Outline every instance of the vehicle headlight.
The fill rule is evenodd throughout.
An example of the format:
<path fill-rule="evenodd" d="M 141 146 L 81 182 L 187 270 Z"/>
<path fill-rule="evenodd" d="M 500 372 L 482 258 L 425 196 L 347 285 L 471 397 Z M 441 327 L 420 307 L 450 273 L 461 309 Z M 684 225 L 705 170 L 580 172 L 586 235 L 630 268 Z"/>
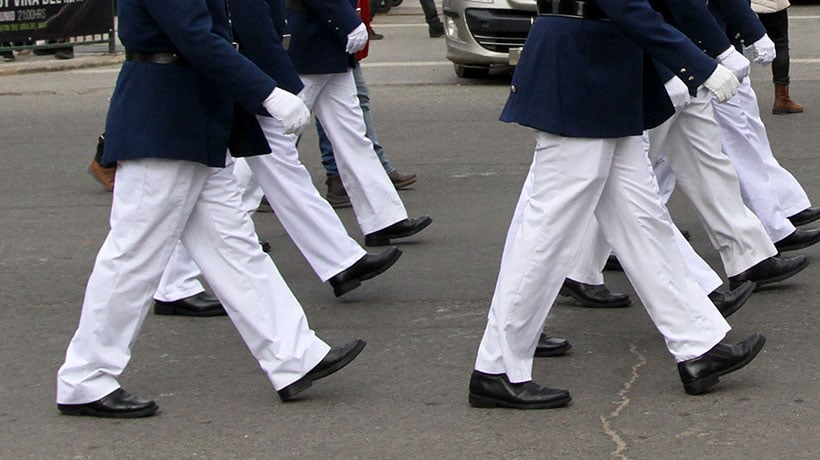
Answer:
<path fill-rule="evenodd" d="M 445 31 L 447 37 L 451 39 L 457 40 L 459 39 L 458 32 L 458 28 L 455 19 L 449 16 L 444 15 L 444 19 Z"/>

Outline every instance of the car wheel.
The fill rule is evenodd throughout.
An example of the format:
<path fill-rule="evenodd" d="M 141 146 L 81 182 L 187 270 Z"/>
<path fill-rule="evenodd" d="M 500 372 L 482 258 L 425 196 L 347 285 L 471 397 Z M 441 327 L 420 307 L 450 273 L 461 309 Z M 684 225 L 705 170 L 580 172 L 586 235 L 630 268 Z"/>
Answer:
<path fill-rule="evenodd" d="M 454 69 L 455 73 L 458 77 L 465 78 L 475 78 L 473 79 L 486 78 L 489 74 L 489 66 L 466 66 L 459 64 L 454 64 Z"/>

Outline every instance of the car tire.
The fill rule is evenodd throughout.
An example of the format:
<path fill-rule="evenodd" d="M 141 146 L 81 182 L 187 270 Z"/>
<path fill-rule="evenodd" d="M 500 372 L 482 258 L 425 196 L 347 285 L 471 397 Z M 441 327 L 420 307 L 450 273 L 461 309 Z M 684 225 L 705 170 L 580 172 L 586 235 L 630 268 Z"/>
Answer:
<path fill-rule="evenodd" d="M 454 70 L 456 75 L 461 78 L 479 79 L 488 77 L 489 73 L 489 66 L 466 66 L 459 64 L 454 64 Z"/>

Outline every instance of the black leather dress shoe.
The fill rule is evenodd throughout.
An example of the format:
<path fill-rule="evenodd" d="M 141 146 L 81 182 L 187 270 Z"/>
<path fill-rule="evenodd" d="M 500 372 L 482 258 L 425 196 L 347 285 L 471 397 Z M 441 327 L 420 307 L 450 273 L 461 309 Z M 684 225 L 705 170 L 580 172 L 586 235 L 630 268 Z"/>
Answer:
<path fill-rule="evenodd" d="M 743 367 L 754 359 L 757 354 L 761 351 L 766 341 L 765 337 L 759 334 L 755 334 L 736 344 L 718 344 L 702 356 L 678 363 L 678 371 L 686 393 L 693 395 L 704 393 L 714 386 L 718 384 L 720 376 L 730 373 Z"/>
<path fill-rule="evenodd" d="M 725 319 L 742 307 L 755 290 L 757 284 L 752 281 L 747 281 L 742 283 L 736 288 L 726 292 L 720 292 L 716 290 L 707 295 L 720 312 Z"/>
<path fill-rule="evenodd" d="M 802 249 L 820 242 L 820 228 L 816 229 L 809 229 L 805 230 L 801 229 L 797 229 L 787 237 L 775 243 L 774 244 L 777 249 L 782 252 Z"/>
<path fill-rule="evenodd" d="M 604 267 L 604 271 L 618 271 L 623 272 L 623 269 L 619 261 L 615 255 L 609 255 Z"/>
<path fill-rule="evenodd" d="M 362 281 L 372 278 L 382 273 L 392 266 L 400 257 L 402 253 L 398 248 L 390 248 L 378 254 L 367 254 L 360 259 L 347 269 L 332 277 L 329 281 L 333 289 L 335 296 L 338 297 L 360 286 Z"/>
<path fill-rule="evenodd" d="M 365 244 L 368 246 L 380 246 L 389 245 L 391 239 L 407 237 L 416 234 L 428 226 L 433 220 L 427 216 L 422 216 L 417 218 L 409 218 L 396 223 L 375 232 L 365 235 Z"/>
<path fill-rule="evenodd" d="M 323 378 L 340 370 L 354 360 L 365 347 L 366 342 L 360 339 L 357 339 L 339 347 L 332 347 L 328 353 L 317 365 L 301 378 L 295 382 L 277 391 L 280 398 L 284 403 L 295 399 L 298 394 L 312 386 L 313 381 Z"/>
<path fill-rule="evenodd" d="M 729 277 L 730 289 L 737 289 L 744 281 L 754 281 L 758 288 L 764 285 L 784 280 L 798 273 L 808 266 L 809 263 L 806 257 L 801 255 L 789 258 L 785 258 L 778 256 L 771 257 L 762 261 L 743 272 L 735 276 Z"/>
<path fill-rule="evenodd" d="M 572 346 L 567 340 L 548 336 L 541 332 L 534 354 L 534 357 L 552 357 L 561 356 L 567 353 L 572 347 Z"/>
<path fill-rule="evenodd" d="M 154 300 L 154 313 L 158 315 L 175 315 L 182 316 L 205 317 L 226 315 L 226 312 L 218 299 L 214 296 L 205 292 L 202 292 L 193 296 L 170 302 Z"/>
<path fill-rule="evenodd" d="M 89 403 L 81 404 L 58 404 L 58 409 L 62 414 L 69 415 L 83 415 L 110 418 L 135 418 L 146 417 L 154 414 L 158 409 L 157 404 L 153 401 L 141 398 L 130 394 L 120 388 L 98 400 Z"/>
<path fill-rule="evenodd" d="M 794 226 L 801 226 L 815 221 L 820 219 L 820 207 L 810 207 L 788 218 Z"/>
<path fill-rule="evenodd" d="M 500 407 L 520 409 L 545 409 L 566 406 L 571 400 L 570 393 L 566 390 L 543 387 L 532 381 L 517 383 L 511 383 L 505 374 L 489 374 L 474 370 L 471 376 L 469 387 L 469 403 L 472 407 L 483 408 L 491 408 Z"/>
<path fill-rule="evenodd" d="M 631 300 L 628 295 L 620 293 L 613 293 L 604 285 L 592 285 L 578 282 L 571 279 L 567 278 L 559 292 L 560 295 L 573 298 L 582 306 L 593 308 L 622 308 L 631 305 Z"/>

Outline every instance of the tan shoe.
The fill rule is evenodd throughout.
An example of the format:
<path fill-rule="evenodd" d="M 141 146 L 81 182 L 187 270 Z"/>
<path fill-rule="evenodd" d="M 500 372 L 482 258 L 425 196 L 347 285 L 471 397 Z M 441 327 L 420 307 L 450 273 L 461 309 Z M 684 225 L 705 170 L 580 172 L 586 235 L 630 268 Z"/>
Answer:
<path fill-rule="evenodd" d="M 116 167 L 105 168 L 95 159 L 93 159 L 88 168 L 88 172 L 110 192 L 113 192 L 115 179 Z"/>
<path fill-rule="evenodd" d="M 343 208 L 352 206 L 341 179 L 339 175 L 328 175 L 325 182 L 327 186 L 326 199 L 331 205 L 334 208 Z"/>
<path fill-rule="evenodd" d="M 387 175 L 396 189 L 400 189 L 408 186 L 416 182 L 417 178 L 416 174 L 402 174 L 397 171 L 398 170 L 394 170 Z"/>
<path fill-rule="evenodd" d="M 803 107 L 791 99 L 789 95 L 789 87 L 785 85 L 779 85 L 775 84 L 775 96 L 772 113 L 775 114 L 803 113 Z"/>

